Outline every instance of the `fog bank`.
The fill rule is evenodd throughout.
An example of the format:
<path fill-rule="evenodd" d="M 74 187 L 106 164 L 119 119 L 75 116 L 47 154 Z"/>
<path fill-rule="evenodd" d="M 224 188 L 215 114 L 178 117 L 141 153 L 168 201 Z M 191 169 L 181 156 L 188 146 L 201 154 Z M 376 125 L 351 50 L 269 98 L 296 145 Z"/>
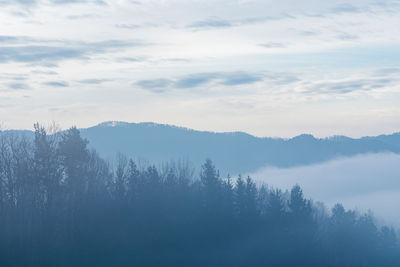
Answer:
<path fill-rule="evenodd" d="M 260 183 L 265 183 L 271 186 L 289 190 L 293 185 L 298 184 L 302 187 L 306 196 L 316 201 L 323 201 L 329 208 L 337 202 L 344 204 L 346 208 L 353 208 L 362 211 L 367 211 L 370 209 L 376 216 L 380 220 L 386 223 L 395 225 L 396 227 L 400 226 L 400 155 L 387 153 L 385 154 L 369 154 L 346 158 L 341 158 L 331 161 L 325 163 L 284 169 L 272 167 L 265 167 L 250 175 L 255 180 Z"/>

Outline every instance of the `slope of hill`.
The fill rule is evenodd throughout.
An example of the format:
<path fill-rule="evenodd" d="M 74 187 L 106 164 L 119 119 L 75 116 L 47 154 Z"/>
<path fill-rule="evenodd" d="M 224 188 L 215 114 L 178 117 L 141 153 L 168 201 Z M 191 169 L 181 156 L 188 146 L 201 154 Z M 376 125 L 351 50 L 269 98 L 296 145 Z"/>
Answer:
<path fill-rule="evenodd" d="M 260 138 L 241 132 L 217 133 L 213 132 L 197 131 L 185 128 L 153 123 L 140 123 L 106 122 L 87 129 L 82 129 L 82 135 L 87 138 L 96 149 L 105 157 L 110 158 L 114 156 L 117 151 L 129 156 L 147 159 L 153 162 L 160 162 L 172 159 L 187 159 L 198 166 L 208 157 L 212 158 L 224 175 L 228 170 L 232 174 L 251 172 L 265 165 L 270 165 L 280 167 L 287 167 L 310 164 L 325 161 L 342 156 L 351 156 L 366 153 L 391 152 L 400 154 L 400 134 L 356 139 L 340 136 L 321 139 L 316 138 L 311 135 L 301 135 L 290 139 L 272 138 Z"/>
<path fill-rule="evenodd" d="M 319 139 L 307 134 L 300 135 L 290 139 L 272 138 L 260 138 L 241 132 L 215 133 L 216 132 L 197 131 L 185 128 L 161 124 L 149 123 L 104 122 L 96 126 L 81 130 L 81 134 L 90 141 L 90 146 L 95 148 L 104 158 L 113 159 L 118 152 L 137 159 L 145 159 L 155 163 L 181 159 L 188 160 L 198 167 L 207 158 L 211 158 L 219 168 L 222 174 L 226 175 L 228 171 L 233 174 L 252 172 L 263 166 L 268 165 L 279 167 L 288 167 L 318 163 L 344 156 L 351 156 L 359 154 L 389 152 L 400 154 L 400 133 L 355 139 L 343 136 L 337 136 Z M 22 131 L 22 133 L 29 136 L 32 132 Z"/>

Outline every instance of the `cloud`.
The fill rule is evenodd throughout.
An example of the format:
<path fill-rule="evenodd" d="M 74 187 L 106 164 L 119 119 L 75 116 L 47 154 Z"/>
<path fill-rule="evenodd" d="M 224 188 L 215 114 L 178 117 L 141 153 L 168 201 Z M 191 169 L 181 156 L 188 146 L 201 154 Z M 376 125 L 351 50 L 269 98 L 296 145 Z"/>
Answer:
<path fill-rule="evenodd" d="M 67 87 L 70 85 L 67 82 L 63 81 L 49 81 L 51 82 L 47 82 L 43 83 L 44 85 L 52 87 Z"/>
<path fill-rule="evenodd" d="M 93 55 L 111 52 L 117 49 L 129 47 L 147 45 L 141 42 L 133 41 L 109 40 L 89 43 L 85 42 L 74 42 L 68 41 L 48 40 L 34 39 L 27 37 L 1 36 L 0 43 L 0 63 L 15 62 L 19 62 L 41 64 L 53 64 L 58 61 L 76 59 L 87 59 Z M 34 43 L 32 44 L 20 45 L 16 46 L 11 44 L 24 42 L 24 41 Z M 1 46 L 3 43 L 7 46 Z"/>
<path fill-rule="evenodd" d="M 142 2 L 134 0 L 127 0 L 130 4 L 139 5 L 143 4 L 142 3 Z"/>
<path fill-rule="evenodd" d="M 196 88 L 207 85 L 209 88 L 220 85 L 228 87 L 246 85 L 261 82 L 269 87 L 273 87 L 285 90 L 291 88 L 297 88 L 296 92 L 302 94 L 316 95 L 345 94 L 361 91 L 366 92 L 377 90 L 395 85 L 398 80 L 395 75 L 400 71 L 396 68 L 386 68 L 374 72 L 364 77 L 350 78 L 343 80 L 332 80 L 310 81 L 299 74 L 288 72 L 247 72 L 243 71 L 233 72 L 220 72 L 198 73 L 170 78 L 161 78 L 137 81 L 135 84 L 143 89 L 159 93 L 181 89 L 189 89 Z"/>
<path fill-rule="evenodd" d="M 115 60 L 118 62 L 141 62 L 145 61 L 145 58 L 131 57 L 119 57 Z"/>
<path fill-rule="evenodd" d="M 263 79 L 272 84 L 275 85 L 281 86 L 282 85 L 288 85 L 297 82 L 301 81 L 301 79 L 297 77 L 297 76 L 291 73 L 287 72 L 279 72 L 275 73 L 267 73 L 263 75 Z"/>
<path fill-rule="evenodd" d="M 46 75 L 58 75 L 58 73 L 54 71 L 46 71 L 38 70 L 34 70 L 30 72 L 33 74 Z"/>
<path fill-rule="evenodd" d="M 31 5 L 36 4 L 37 1 L 35 0 L 0 0 L 0 5 L 5 5 L 16 4 L 27 5 Z"/>
<path fill-rule="evenodd" d="M 13 90 L 26 90 L 31 88 L 26 84 L 24 83 L 11 83 L 7 85 L 9 86 L 8 87 Z"/>
<path fill-rule="evenodd" d="M 298 32 L 301 34 L 299 35 L 306 36 L 315 36 L 319 35 L 319 32 L 317 31 L 306 30 L 308 31 L 304 31 Z"/>
<path fill-rule="evenodd" d="M 0 45 L 5 44 L 21 44 L 29 42 L 43 42 L 40 40 L 36 39 L 36 40 L 30 37 L 26 36 L 14 36 L 0 35 Z"/>
<path fill-rule="evenodd" d="M 80 80 L 79 83 L 88 84 L 101 84 L 105 82 L 112 81 L 112 79 L 83 79 L 85 80 Z"/>
<path fill-rule="evenodd" d="M 137 82 L 136 85 L 144 89 L 154 92 L 163 92 L 165 88 L 167 88 L 172 82 L 171 80 L 167 79 L 156 79 L 152 80 L 142 80 Z"/>
<path fill-rule="evenodd" d="M 101 0 L 50 0 L 49 2 L 53 4 L 77 4 L 88 3 L 98 5 L 107 5 L 107 3 L 105 1 Z M 11 5 L 15 4 L 33 6 L 41 2 L 38 0 L 0 0 L 0 5 Z"/>
<path fill-rule="evenodd" d="M 82 58 L 87 55 L 88 51 L 86 49 L 74 48 L 59 47 L 51 46 L 33 46 L 29 45 L 27 46 L 5 47 L 0 47 L 0 62 L 4 63 L 5 62 L 34 62 L 36 63 L 42 61 L 58 61 L 67 59 L 78 58 Z"/>
<path fill-rule="evenodd" d="M 103 17 L 97 14 L 93 14 L 87 13 L 89 14 L 72 15 L 67 16 L 68 19 L 72 20 L 89 19 L 98 19 Z"/>
<path fill-rule="evenodd" d="M 335 37 L 339 38 L 337 39 L 344 40 L 354 40 L 359 39 L 359 36 L 354 34 L 345 33 L 341 33 Z"/>
<path fill-rule="evenodd" d="M 211 73 L 203 73 L 199 74 L 195 74 L 182 77 L 175 80 L 166 79 L 162 78 L 161 79 L 143 80 L 137 82 L 136 85 L 140 86 L 141 88 L 155 92 L 164 92 L 167 87 L 171 87 L 171 89 L 176 88 L 193 88 L 199 86 L 208 82 L 217 77 L 217 74 Z"/>
<path fill-rule="evenodd" d="M 218 75 L 217 73 L 199 73 L 201 74 L 196 74 L 185 76 L 179 79 L 175 82 L 175 87 L 180 88 L 193 88 L 206 83 L 219 76 Z"/>
<path fill-rule="evenodd" d="M 31 88 L 28 84 L 27 82 L 29 75 L 25 74 L 6 73 L 2 73 L 0 76 L 0 80 L 4 82 L 1 86 L 0 92 L 1 91 L 11 91 L 26 90 L 30 90 Z"/>
<path fill-rule="evenodd" d="M 322 84 L 320 84 L 322 90 L 330 92 L 339 93 L 346 93 L 356 91 L 356 90 L 367 89 L 365 85 L 364 81 L 360 80 L 356 81 L 350 81 L 338 82 L 334 82 Z"/>
<path fill-rule="evenodd" d="M 241 85 L 245 84 L 249 84 L 260 81 L 262 79 L 260 75 L 255 74 L 251 74 L 244 72 L 234 72 L 232 73 L 203 73 L 190 75 L 182 77 L 175 82 L 175 87 L 180 88 L 194 88 L 212 81 L 216 81 L 216 83 L 228 86 Z"/>
<path fill-rule="evenodd" d="M 117 28 L 124 29 L 130 29 L 130 30 L 134 29 L 138 29 L 142 27 L 142 26 L 135 24 L 115 24 L 116 29 Z"/>
<path fill-rule="evenodd" d="M 171 62 L 190 62 L 191 60 L 187 58 L 165 58 L 160 61 Z"/>
<path fill-rule="evenodd" d="M 321 164 L 283 169 L 266 167 L 250 175 L 260 183 L 265 183 L 271 186 L 286 189 L 290 189 L 293 185 L 298 184 L 302 187 L 306 196 L 312 198 L 317 201 L 323 201 L 330 206 L 336 203 L 342 203 L 349 208 L 357 208 L 363 211 L 370 209 L 380 218 L 385 220 L 390 223 L 394 223 L 400 226 L 400 209 L 397 203 L 400 201 L 400 181 L 399 177 L 400 169 L 400 155 L 394 154 L 366 154 L 348 158 L 342 158 Z"/>
<path fill-rule="evenodd" d="M 266 48 L 285 48 L 286 46 L 285 44 L 277 42 L 270 42 L 266 43 L 262 43 L 258 45 Z"/>
<path fill-rule="evenodd" d="M 178 105 L 167 115 L 178 121 L 188 121 L 188 117 L 213 106 L 221 118 L 226 118 L 226 125 L 212 124 L 212 129 L 235 127 L 231 109 L 216 103 L 223 98 L 234 102 L 239 100 L 254 105 L 257 112 L 244 114 L 240 126 L 261 134 L 269 131 L 260 127 L 253 121 L 272 120 L 284 122 L 271 125 L 272 134 L 288 135 L 311 126 L 317 129 L 316 122 L 325 112 L 334 118 L 333 110 L 340 107 L 340 113 L 353 109 L 347 100 L 362 94 L 366 96 L 353 100 L 360 113 L 369 112 L 368 107 L 375 98 L 381 99 L 373 105 L 392 107 L 399 98 L 399 80 L 391 67 L 399 66 L 399 30 L 395 27 L 398 13 L 388 13 L 386 9 L 395 12 L 394 1 L 379 0 L 380 6 L 373 6 L 374 0 L 326 1 L 292 1 L 291 6 L 284 2 L 275 3 L 273 7 L 266 1 L 231 1 L 225 0 L 213 2 L 201 1 L 143 1 L 140 6 L 130 5 L 136 1 L 123 0 L 117 1 L 105 0 L 109 7 L 96 6 L 97 1 L 9 0 L 0 0 L 3 3 L 20 3 L 15 6 L 2 7 L 2 14 L 8 29 L 0 34 L 0 65 L 3 70 L 30 74 L 25 82 L 33 87 L 29 93 L 35 100 L 33 106 L 41 105 L 38 85 L 42 85 L 44 90 L 52 91 L 56 88 L 44 87 L 43 82 L 61 79 L 73 86 L 90 87 L 100 83 L 102 90 L 78 96 L 82 106 L 87 100 L 96 101 L 100 107 L 112 99 L 98 94 L 106 94 L 128 109 L 139 110 L 141 105 L 134 105 L 120 94 L 109 94 L 113 89 L 126 90 L 126 95 L 143 94 L 135 100 L 150 103 L 156 98 L 163 103 L 189 103 L 194 107 L 190 113 L 183 115 L 175 111 L 184 107 Z M 291 121 L 285 114 L 291 113 L 298 102 L 318 111 L 314 114 L 296 124 L 283 124 Z M 19 128 L 25 123 L 22 108 L 11 118 Z M 61 90 L 66 97 L 49 96 L 53 102 L 66 101 L 75 90 Z M 80 123 L 86 124 L 96 118 L 97 114 L 90 113 L 81 118 Z M 155 119 L 167 116 L 160 106 L 151 113 Z M 335 129 L 351 122 L 350 117 L 342 122 L 334 119 Z M 338 104 L 326 111 L 322 98 Z M 33 70 L 56 71 L 59 75 L 49 76 L 44 73 L 34 73 Z M 8 84 L 19 82 L 14 80 L 2 80 L 2 88 L 9 90 Z M 171 93 L 165 100 L 148 92 Z M 10 16 L 12 11 L 24 13 L 28 18 Z M 379 122 L 377 114 L 372 116 L 375 123 L 389 125 L 393 122 Z M 367 72 L 386 67 L 385 74 Z M 355 126 L 347 131 L 358 134 L 361 127 Z M 129 83 L 136 90 L 130 90 L 123 85 L 124 81 Z M 118 110 L 114 110 L 113 116 L 125 116 Z M 321 15 L 309 18 L 305 13 Z M 193 127 L 198 127 L 199 121 L 193 122 Z M 301 111 L 293 116 L 300 119 Z M 367 126 L 369 131 L 375 132 L 372 126 Z M 38 111 L 37 116 L 48 116 Z M 134 40 L 130 38 L 141 38 L 143 42 Z M 104 82 L 105 77 L 115 81 Z M 59 118 L 67 123 L 68 117 Z M 95 42 L 110 39 L 117 41 Z M 351 5 L 336 5 L 345 2 Z M 320 130 L 325 133 L 333 130 Z"/>
<path fill-rule="evenodd" d="M 107 5 L 107 3 L 105 1 L 101 0 L 51 0 L 52 3 L 57 4 L 66 4 L 83 3 L 89 3 L 99 5 Z"/>
<path fill-rule="evenodd" d="M 5 43 L 10 43 L 10 42 L 12 43 L 18 40 L 18 38 L 14 36 L 0 36 L 0 43 L 7 42 Z"/>
<path fill-rule="evenodd" d="M 30 10 L 13 10 L 8 14 L 12 14 L 10 15 L 17 17 L 26 18 L 32 14 L 28 11 Z M 0 5 L 1 7 L 1 3 Z"/>
<path fill-rule="evenodd" d="M 388 76 L 395 75 L 399 73 L 400 73 L 400 67 L 390 67 L 386 68 L 382 68 L 376 71 L 375 74 L 377 76 Z"/>
<path fill-rule="evenodd" d="M 0 80 L 5 81 L 3 80 L 20 81 L 27 80 L 28 76 L 29 76 L 28 74 L 20 73 L 10 73 L 4 72 L 0 74 Z"/>
<path fill-rule="evenodd" d="M 275 76 L 271 74 L 267 75 L 263 74 L 242 72 L 230 72 L 222 73 L 217 72 L 213 73 L 198 73 L 184 76 L 173 79 L 163 79 L 145 80 L 141 80 L 135 84 L 141 87 L 141 88 L 157 92 L 165 92 L 167 88 L 174 89 L 182 89 L 195 88 L 212 82 L 218 85 L 231 86 L 236 86 L 255 83 L 261 81 L 265 78 L 271 79 L 276 83 L 289 83 L 293 82 L 298 79 L 290 75 L 289 77 L 287 74 L 278 74 Z"/>
<path fill-rule="evenodd" d="M 333 13 L 335 14 L 350 13 L 358 13 L 362 12 L 362 9 L 359 8 L 347 3 L 342 4 L 338 5 L 330 10 L 332 14 Z"/>
<path fill-rule="evenodd" d="M 257 82 L 261 80 L 261 77 L 258 75 L 251 74 L 245 73 L 230 73 L 230 74 L 223 75 L 225 76 L 221 84 L 229 86 L 238 85 L 249 84 Z"/>
<path fill-rule="evenodd" d="M 350 3 L 342 3 L 334 6 L 324 11 L 320 11 L 319 13 L 308 13 L 304 15 L 311 17 L 316 17 L 325 18 L 326 16 L 331 14 L 336 15 L 342 15 L 368 12 L 372 10 L 376 10 L 377 7 L 387 7 L 387 5 L 376 1 L 372 1 L 368 3 L 368 1 L 364 1 L 367 2 L 362 5 L 357 6 L 353 5 Z M 394 1 L 390 1 L 393 2 L 389 4 L 392 8 L 394 5 Z"/>
<path fill-rule="evenodd" d="M 195 29 L 204 28 L 220 28 L 231 27 L 234 25 L 228 21 L 217 19 L 206 19 L 208 20 L 197 21 L 187 26 L 190 28 L 197 28 Z"/>
<path fill-rule="evenodd" d="M 231 73 L 203 73 L 190 75 L 182 77 L 175 82 L 175 87 L 180 88 L 194 88 L 212 81 L 216 81 L 216 83 L 228 86 L 241 85 L 246 84 L 250 84 L 261 80 L 260 76 L 255 74 L 251 74 L 243 72 L 235 72 Z"/>
<path fill-rule="evenodd" d="M 358 91 L 370 91 L 375 89 L 382 88 L 388 86 L 392 84 L 397 80 L 389 78 L 364 78 L 362 79 L 344 80 L 326 81 L 318 82 L 308 86 L 304 86 L 304 92 L 310 94 L 319 94 L 323 93 L 332 94 L 343 94 L 350 93 Z"/>
<path fill-rule="evenodd" d="M 107 41 L 94 42 L 90 43 L 80 42 L 82 43 L 77 43 L 89 49 L 92 49 L 96 51 L 103 51 L 112 49 L 128 47 L 139 46 L 147 46 L 152 44 L 148 43 L 147 43 L 139 41 L 119 40 L 105 40 Z"/>
<path fill-rule="evenodd" d="M 216 28 L 223 28 L 234 27 L 253 24 L 262 23 L 268 21 L 278 20 L 288 18 L 295 18 L 295 17 L 285 13 L 274 16 L 251 17 L 236 19 L 232 19 L 230 20 L 211 17 L 206 19 L 197 21 L 188 25 L 187 24 L 187 28 L 191 28 L 199 30 L 209 29 Z"/>

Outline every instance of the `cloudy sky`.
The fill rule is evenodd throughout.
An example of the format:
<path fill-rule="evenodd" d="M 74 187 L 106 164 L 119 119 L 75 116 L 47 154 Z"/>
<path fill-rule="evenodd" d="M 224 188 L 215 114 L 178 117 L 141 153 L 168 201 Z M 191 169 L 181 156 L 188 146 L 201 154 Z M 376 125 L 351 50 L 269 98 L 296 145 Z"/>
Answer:
<path fill-rule="evenodd" d="M 341 134 L 355 137 L 400 131 L 400 0 L 349 0 L 345 1 L 289 0 L 196 0 L 0 0 L 0 121 L 4 128 L 32 128 L 33 122 L 57 122 L 64 128 L 74 125 L 85 128 L 110 119 L 133 122 L 150 121 L 184 126 L 196 129 L 222 131 L 240 130 L 259 136 L 275 136 L 290 137 L 302 133 L 311 133 L 317 136 Z"/>

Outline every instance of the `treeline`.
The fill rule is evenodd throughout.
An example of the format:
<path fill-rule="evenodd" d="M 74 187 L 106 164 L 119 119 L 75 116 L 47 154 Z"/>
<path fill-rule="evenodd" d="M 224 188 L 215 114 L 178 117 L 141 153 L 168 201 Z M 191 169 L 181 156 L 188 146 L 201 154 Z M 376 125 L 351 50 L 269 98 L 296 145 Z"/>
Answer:
<path fill-rule="evenodd" d="M 151 165 L 144 167 L 121 155 L 117 157 L 114 166 L 105 161 L 94 151 L 88 149 L 88 142 L 82 138 L 76 127 L 60 133 L 48 134 L 42 126 L 35 124 L 35 140 L 27 140 L 20 136 L 0 133 L 0 266 L 116 266 L 120 267 L 129 266 L 400 266 L 400 251 L 395 232 L 392 228 L 378 226 L 371 215 L 344 209 L 339 203 L 329 212 L 320 204 L 316 204 L 304 197 L 300 186 L 295 186 L 288 192 L 257 185 L 249 178 L 221 178 L 212 162 L 206 159 L 198 177 L 187 164 L 170 164 L 157 168 Z"/>

